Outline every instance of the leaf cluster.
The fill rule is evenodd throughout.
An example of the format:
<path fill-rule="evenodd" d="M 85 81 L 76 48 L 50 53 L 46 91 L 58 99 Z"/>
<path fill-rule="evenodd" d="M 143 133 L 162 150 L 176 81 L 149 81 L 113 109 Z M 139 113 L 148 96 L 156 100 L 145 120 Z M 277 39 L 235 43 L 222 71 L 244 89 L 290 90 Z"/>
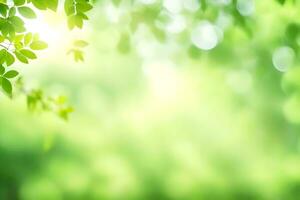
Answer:
<path fill-rule="evenodd" d="M 89 45 L 88 44 L 86 41 L 82 40 L 75 40 L 73 43 L 72 47 L 68 52 L 68 54 L 72 54 L 74 58 L 75 62 L 84 61 L 84 55 L 83 48 L 84 48 Z"/>
<path fill-rule="evenodd" d="M 88 20 L 90 18 L 85 14 L 93 8 L 93 6 L 86 0 L 65 0 L 64 9 L 65 7 L 65 12 L 68 17 L 68 26 L 71 30 L 75 28 L 76 27 L 81 29 L 83 26 L 84 20 Z"/>
<path fill-rule="evenodd" d="M 0 0 L 0 81 L 1 87 L 6 94 L 12 97 L 14 93 L 14 89 L 19 92 L 24 93 L 27 97 L 27 101 L 28 107 L 32 110 L 39 108 L 52 111 L 58 114 L 61 118 L 67 119 L 70 112 L 72 112 L 72 108 L 66 105 L 65 100 L 62 102 L 63 97 L 56 98 L 50 97 L 46 97 L 41 90 L 33 90 L 27 91 L 21 78 L 14 80 L 20 73 L 16 70 L 9 69 L 17 61 L 25 64 L 29 64 L 31 60 L 37 59 L 37 55 L 36 51 L 45 50 L 48 46 L 46 41 L 41 40 L 38 34 L 31 32 L 26 28 L 26 20 L 31 20 L 38 17 L 37 10 L 44 11 L 48 10 L 57 11 L 59 4 L 59 0 L 14 0 L 10 1 L 4 0 Z M 66 13 L 69 28 L 74 29 L 75 27 L 82 28 L 83 26 L 83 21 L 88 19 L 86 13 L 94 7 L 86 0 L 64 0 L 65 13 Z M 75 61 L 84 61 L 84 54 L 82 50 L 87 44 L 87 42 L 80 40 L 76 40 L 73 47 L 69 52 L 74 54 Z"/>

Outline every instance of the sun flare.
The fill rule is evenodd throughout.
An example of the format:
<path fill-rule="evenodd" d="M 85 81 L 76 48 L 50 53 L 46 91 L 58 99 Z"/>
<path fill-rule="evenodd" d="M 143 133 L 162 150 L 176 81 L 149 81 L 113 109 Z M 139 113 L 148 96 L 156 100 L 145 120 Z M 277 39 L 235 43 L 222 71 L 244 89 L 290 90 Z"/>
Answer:
<path fill-rule="evenodd" d="M 64 59 L 67 53 L 72 47 L 73 41 L 85 38 L 86 32 L 78 29 L 70 31 L 67 25 L 67 20 L 64 13 L 58 11 L 57 13 L 49 11 L 50 12 L 43 12 L 37 13 L 38 17 L 33 20 L 29 20 L 25 22 L 29 32 L 38 33 L 41 40 L 46 41 L 48 45 L 48 47 L 44 52 L 42 56 L 46 59 L 54 61 L 54 60 L 58 61 L 59 60 Z"/>
<path fill-rule="evenodd" d="M 39 17 L 36 19 L 28 21 L 27 24 L 28 29 L 30 32 L 37 33 L 39 34 L 41 39 L 46 40 L 50 48 L 59 44 L 59 46 L 63 45 L 67 42 L 66 39 L 69 35 L 70 34 L 66 27 L 65 20 L 63 17 L 56 13 L 53 13 L 49 12 L 47 13 L 39 14 Z"/>

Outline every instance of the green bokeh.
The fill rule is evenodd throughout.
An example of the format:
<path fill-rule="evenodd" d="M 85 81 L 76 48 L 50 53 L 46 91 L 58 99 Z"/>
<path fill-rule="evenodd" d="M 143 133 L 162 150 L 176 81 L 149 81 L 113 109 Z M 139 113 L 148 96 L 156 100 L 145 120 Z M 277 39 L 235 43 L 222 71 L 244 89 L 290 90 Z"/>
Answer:
<path fill-rule="evenodd" d="M 283 6 L 274 0 L 255 0 L 255 13 L 244 24 L 232 23 L 224 32 L 223 38 L 215 48 L 205 52 L 191 44 L 190 33 L 196 23 L 204 19 L 214 22 L 221 8 L 208 4 L 205 13 L 183 13 L 188 22 L 186 30 L 179 34 L 164 33 L 150 27 L 154 16 L 164 10 L 159 4 L 130 6 L 125 5 L 118 8 L 126 13 L 115 24 L 106 19 L 105 10 L 108 1 L 99 2 L 91 13 L 90 22 L 85 26 L 89 30 L 86 39 L 90 44 L 85 53 L 85 62 L 78 64 L 68 60 L 41 59 L 30 66 L 20 67 L 29 81 L 36 81 L 50 93 L 67 93 L 75 111 L 67 123 L 48 113 L 30 113 L 26 108 L 26 103 L 22 96 L 13 100 L 1 95 L 0 114 L 0 200 L 77 200 L 141 200 L 175 199 L 182 200 L 300 200 L 300 157 L 299 146 L 300 100 L 298 48 L 297 40 L 300 3 L 288 1 Z M 289 70 L 284 73 L 277 70 L 272 63 L 273 52 L 280 46 L 290 46 L 295 53 L 295 61 Z M 146 23 L 135 33 L 129 32 L 129 12 L 140 9 Z"/>

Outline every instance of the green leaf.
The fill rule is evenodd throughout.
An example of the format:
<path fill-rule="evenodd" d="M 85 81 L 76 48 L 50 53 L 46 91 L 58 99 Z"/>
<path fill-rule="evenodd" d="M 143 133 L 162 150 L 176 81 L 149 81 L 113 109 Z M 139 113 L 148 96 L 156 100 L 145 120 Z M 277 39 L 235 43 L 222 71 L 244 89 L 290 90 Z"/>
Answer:
<path fill-rule="evenodd" d="M 36 34 L 33 34 L 33 41 L 38 41 L 40 38 L 38 33 L 34 33 Z"/>
<path fill-rule="evenodd" d="M 9 21 L 17 26 L 23 26 L 24 25 L 24 21 L 19 17 L 17 16 L 13 16 L 8 18 Z"/>
<path fill-rule="evenodd" d="M 1 49 L 0 52 L 0 63 L 1 65 L 5 63 L 6 61 L 6 50 L 5 49 Z"/>
<path fill-rule="evenodd" d="M 69 50 L 68 54 L 74 53 L 73 54 L 75 62 L 84 61 L 84 58 L 83 51 L 76 49 L 72 49 L 70 50 Z"/>
<path fill-rule="evenodd" d="M 9 16 L 11 17 L 16 15 L 16 8 L 15 7 L 11 7 L 9 11 Z"/>
<path fill-rule="evenodd" d="M 9 7 L 7 5 L 0 3 L 0 14 L 4 17 L 6 17 L 8 12 Z"/>
<path fill-rule="evenodd" d="M 75 28 L 75 15 L 71 15 L 73 16 L 68 17 L 68 28 L 71 30 Z"/>
<path fill-rule="evenodd" d="M 75 111 L 74 110 L 72 107 L 68 107 L 66 108 L 61 108 L 58 112 L 58 114 L 62 119 L 67 120 L 69 119 L 69 114 Z"/>
<path fill-rule="evenodd" d="M 23 34 L 19 34 L 18 36 L 17 34 L 14 40 L 15 43 L 19 43 L 23 40 L 24 36 Z"/>
<path fill-rule="evenodd" d="M 13 17 L 9 17 L 9 19 L 8 19 L 14 27 L 15 29 L 19 29 L 19 30 L 23 28 L 24 30 L 24 24 L 23 20 L 19 17 L 15 16 L 11 16 Z"/>
<path fill-rule="evenodd" d="M 6 93 L 11 95 L 12 93 L 12 84 L 11 83 L 7 78 L 1 77 L 1 80 L 2 88 Z"/>
<path fill-rule="evenodd" d="M 19 52 L 25 56 L 30 59 L 36 59 L 37 57 L 35 53 L 27 49 L 21 49 Z"/>
<path fill-rule="evenodd" d="M 5 41 L 5 37 L 4 37 L 0 35 L 0 43 L 4 42 Z"/>
<path fill-rule="evenodd" d="M 26 6 L 21 6 L 23 7 L 19 7 L 18 10 L 20 14 L 24 17 L 29 19 L 33 19 L 37 17 L 34 11 L 30 8 Z"/>
<path fill-rule="evenodd" d="M 75 9 L 73 0 L 65 0 L 64 7 L 65 12 L 67 15 L 68 16 L 69 16 L 75 13 Z"/>
<path fill-rule="evenodd" d="M 76 40 L 75 39 L 74 44 L 76 47 L 81 47 L 82 48 L 88 46 L 88 43 L 86 41 L 82 40 Z"/>
<path fill-rule="evenodd" d="M 10 39 L 13 39 L 15 37 L 16 31 L 13 25 L 7 21 L 1 28 L 2 34 L 7 37 L 10 36 Z"/>
<path fill-rule="evenodd" d="M 33 50 L 42 50 L 47 48 L 48 47 L 47 43 L 46 43 L 42 41 L 35 41 L 30 44 L 30 48 Z"/>
<path fill-rule="evenodd" d="M 47 1 L 46 2 L 46 3 L 49 9 L 54 10 L 52 11 L 56 11 L 58 6 L 58 0 L 49 0 Z"/>
<path fill-rule="evenodd" d="M 75 15 L 73 15 L 68 18 L 68 26 L 70 30 L 71 28 L 71 30 L 76 27 L 80 28 L 80 30 L 83 26 L 83 17 L 81 15 L 77 14 Z"/>
<path fill-rule="evenodd" d="M 5 69 L 1 64 L 0 66 L 0 75 L 3 75 L 5 73 Z"/>
<path fill-rule="evenodd" d="M 75 20 L 74 22 L 77 27 L 81 29 L 82 29 L 83 25 L 83 17 L 82 19 L 81 15 L 77 15 L 79 14 L 75 15 L 74 21 Z"/>
<path fill-rule="evenodd" d="M 13 0 L 13 1 L 15 5 L 16 6 L 20 6 L 25 4 L 25 0 Z"/>
<path fill-rule="evenodd" d="M 27 33 L 24 37 L 24 45 L 26 46 L 30 44 L 33 38 L 33 34 L 31 33 Z"/>
<path fill-rule="evenodd" d="M 3 75 L 4 77 L 9 79 L 14 78 L 20 74 L 15 70 L 12 70 L 7 72 Z"/>
<path fill-rule="evenodd" d="M 84 20 L 88 20 L 89 19 L 88 16 L 83 13 L 80 12 L 76 14 L 79 16 Z"/>
<path fill-rule="evenodd" d="M 76 5 L 77 11 L 84 12 L 86 12 L 92 9 L 94 7 L 88 3 L 77 3 Z"/>
<path fill-rule="evenodd" d="M 47 1 L 53 1 L 51 0 L 32 0 L 33 5 L 37 8 L 41 10 L 46 10 L 48 8 L 47 3 Z"/>
<path fill-rule="evenodd" d="M 15 58 L 14 57 L 10 52 L 6 51 L 5 54 L 5 59 L 7 66 L 11 66 L 15 61 Z"/>
<path fill-rule="evenodd" d="M 69 16 L 74 15 L 76 13 L 75 6 L 73 6 L 69 7 L 66 11 L 66 15 Z"/>
<path fill-rule="evenodd" d="M 29 63 L 27 58 L 22 54 L 16 51 L 14 52 L 18 60 L 23 63 L 28 64 Z"/>

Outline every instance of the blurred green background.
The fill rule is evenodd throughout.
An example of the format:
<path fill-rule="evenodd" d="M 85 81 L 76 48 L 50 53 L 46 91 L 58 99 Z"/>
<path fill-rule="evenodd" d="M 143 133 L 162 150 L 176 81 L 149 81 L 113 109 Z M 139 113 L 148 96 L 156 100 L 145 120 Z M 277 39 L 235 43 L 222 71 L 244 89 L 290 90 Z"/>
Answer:
<path fill-rule="evenodd" d="M 133 200 L 138 199 L 153 200 L 164 199 L 186 200 L 295 200 L 300 199 L 300 145 L 299 141 L 300 105 L 299 35 L 300 1 L 255 0 L 217 0 L 199 1 L 171 0 L 109 1 L 103 0 L 96 3 L 84 30 L 71 34 L 66 31 L 64 18 L 53 19 L 60 14 L 46 13 L 42 21 L 31 26 L 37 29 L 49 44 L 49 49 L 40 55 L 40 59 L 29 66 L 18 66 L 32 86 L 42 86 L 48 94 L 66 94 L 76 110 L 67 123 L 48 113 L 30 113 L 26 108 L 26 100 L 21 96 L 11 100 L 1 95 L 0 114 L 0 199 L 7 200 L 78 200 Z M 77 64 L 66 56 L 67 42 L 73 38 L 80 38 L 89 41 L 90 45 L 85 51 L 85 62 Z"/>

